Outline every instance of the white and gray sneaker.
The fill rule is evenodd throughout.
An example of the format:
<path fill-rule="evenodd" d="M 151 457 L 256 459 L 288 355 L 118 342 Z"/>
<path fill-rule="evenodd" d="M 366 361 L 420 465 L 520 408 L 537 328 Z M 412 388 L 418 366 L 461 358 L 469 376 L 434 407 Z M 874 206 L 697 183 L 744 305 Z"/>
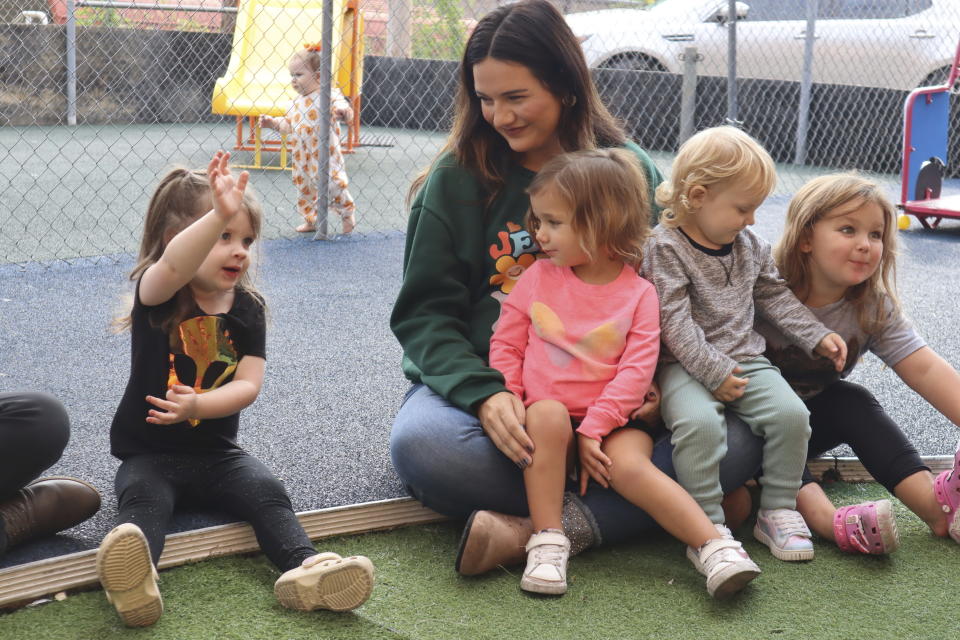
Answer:
<path fill-rule="evenodd" d="M 698 550 L 688 546 L 687 555 L 694 567 L 707 578 L 707 590 L 711 596 L 720 599 L 728 597 L 741 590 L 761 573 L 759 567 L 751 560 L 739 541 L 735 540 L 727 527 L 717 524 L 716 527 L 721 537 L 709 540 Z"/>
<path fill-rule="evenodd" d="M 566 573 L 570 547 L 569 540 L 562 531 L 555 529 L 547 529 L 533 534 L 526 545 L 527 557 L 527 562 L 521 582 L 521 588 L 529 592 L 558 595 L 565 593 L 567 588 Z"/>

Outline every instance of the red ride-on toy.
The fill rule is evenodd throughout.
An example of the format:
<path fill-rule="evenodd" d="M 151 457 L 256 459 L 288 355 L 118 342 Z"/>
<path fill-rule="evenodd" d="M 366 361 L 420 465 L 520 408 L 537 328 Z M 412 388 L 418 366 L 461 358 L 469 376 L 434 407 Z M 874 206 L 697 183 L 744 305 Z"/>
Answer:
<path fill-rule="evenodd" d="M 898 218 L 899 229 L 905 229 L 910 225 L 909 215 L 915 216 L 926 229 L 936 228 L 943 218 L 960 218 L 960 193 L 952 194 L 941 193 L 944 172 L 946 167 L 949 133 L 950 95 L 960 73 L 960 45 L 959 43 L 949 75 L 943 85 L 917 88 L 910 93 L 905 102 L 904 114 L 903 163 L 901 181 L 901 198 L 899 206 L 905 213 Z"/>

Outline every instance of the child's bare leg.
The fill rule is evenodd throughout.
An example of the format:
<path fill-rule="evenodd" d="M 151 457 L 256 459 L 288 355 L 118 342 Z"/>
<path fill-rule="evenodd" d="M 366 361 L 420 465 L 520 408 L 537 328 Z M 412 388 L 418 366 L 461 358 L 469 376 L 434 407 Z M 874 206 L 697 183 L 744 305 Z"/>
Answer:
<path fill-rule="evenodd" d="M 948 526 L 942 509 L 935 496 L 933 486 L 934 476 L 928 471 L 922 470 L 907 477 L 894 487 L 894 495 L 898 498 L 927 524 L 935 535 L 943 537 L 948 536 Z"/>
<path fill-rule="evenodd" d="M 850 553 L 883 554 L 891 553 L 899 547 L 899 536 L 889 500 L 873 501 L 836 508 L 818 483 L 809 483 L 802 486 L 797 497 L 797 510 L 801 515 L 809 528 L 821 538 L 832 541 L 842 550 Z M 928 491 L 932 494 L 932 486 Z"/>
<path fill-rule="evenodd" d="M 561 403 L 553 400 L 543 400 L 532 404 L 526 411 L 526 431 L 533 441 L 535 450 L 531 457 L 533 462 L 523 471 L 529 509 L 534 531 L 541 531 L 545 529 L 562 529 L 562 507 L 568 451 L 574 438 L 568 410 Z"/>
<path fill-rule="evenodd" d="M 654 443 L 648 433 L 628 427 L 616 430 L 604 440 L 603 449 L 612 462 L 610 469 L 612 487 L 622 496 L 648 513 L 670 534 L 693 548 L 699 548 L 708 540 L 718 538 L 717 529 L 694 499 L 676 482 L 653 465 L 650 459 Z"/>
<path fill-rule="evenodd" d="M 797 509 L 807 524 L 816 534 L 822 538 L 836 542 L 834 530 L 834 519 L 836 511 L 836 507 L 825 493 L 819 484 L 812 482 L 803 485 L 797 495 Z"/>
<path fill-rule="evenodd" d="M 724 496 L 721 506 L 724 512 L 725 520 L 726 524 L 732 531 L 736 531 L 747 519 L 750 515 L 752 510 L 752 498 L 748 487 L 744 485 L 732 491 Z"/>

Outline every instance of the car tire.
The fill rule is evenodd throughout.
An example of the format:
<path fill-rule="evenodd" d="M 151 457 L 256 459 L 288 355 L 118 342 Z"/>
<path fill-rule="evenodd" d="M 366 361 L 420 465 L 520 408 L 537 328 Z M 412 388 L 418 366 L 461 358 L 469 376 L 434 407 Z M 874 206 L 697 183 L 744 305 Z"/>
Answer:
<path fill-rule="evenodd" d="M 600 68 L 623 70 L 644 71 L 665 72 L 669 71 L 666 67 L 654 58 L 641 53 L 622 53 L 612 57 L 600 65 Z"/>

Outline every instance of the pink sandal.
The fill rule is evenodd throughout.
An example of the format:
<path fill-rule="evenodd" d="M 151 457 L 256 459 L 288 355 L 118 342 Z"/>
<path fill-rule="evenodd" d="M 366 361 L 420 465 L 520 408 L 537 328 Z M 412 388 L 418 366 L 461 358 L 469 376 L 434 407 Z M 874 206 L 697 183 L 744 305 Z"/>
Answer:
<path fill-rule="evenodd" d="M 947 522 L 949 535 L 955 541 L 960 543 L 960 519 L 957 515 L 960 504 L 960 474 L 958 470 L 960 466 L 960 449 L 955 455 L 953 469 L 939 473 L 934 481 L 934 488 L 935 496 L 943 511 Z"/>
<path fill-rule="evenodd" d="M 850 553 L 858 553 L 880 555 L 891 553 L 899 547 L 899 536 L 890 500 L 885 499 L 837 508 L 834 518 L 834 532 L 837 545 L 843 551 Z"/>

